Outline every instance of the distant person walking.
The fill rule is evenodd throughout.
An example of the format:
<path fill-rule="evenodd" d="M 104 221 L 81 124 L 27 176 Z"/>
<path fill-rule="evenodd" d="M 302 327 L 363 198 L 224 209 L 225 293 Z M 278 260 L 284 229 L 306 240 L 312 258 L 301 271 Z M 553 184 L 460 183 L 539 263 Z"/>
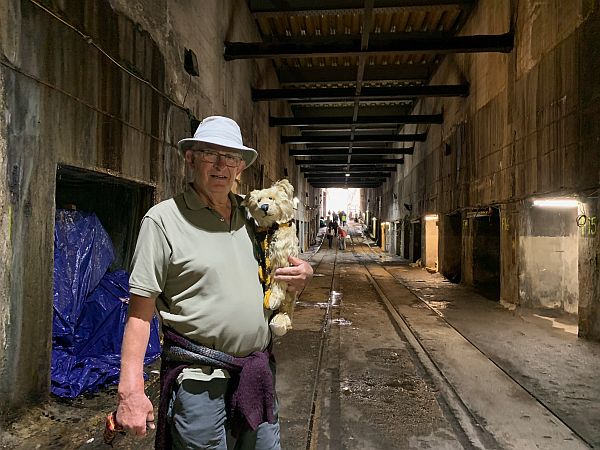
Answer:
<path fill-rule="evenodd" d="M 337 236 L 338 234 L 338 245 L 340 250 L 345 250 L 346 248 L 346 238 L 348 234 L 342 226 L 339 226 Z"/>
<path fill-rule="evenodd" d="M 326 235 L 330 249 L 332 248 L 333 240 L 335 233 L 333 226 L 332 227 L 331 223 L 327 229 Z"/>

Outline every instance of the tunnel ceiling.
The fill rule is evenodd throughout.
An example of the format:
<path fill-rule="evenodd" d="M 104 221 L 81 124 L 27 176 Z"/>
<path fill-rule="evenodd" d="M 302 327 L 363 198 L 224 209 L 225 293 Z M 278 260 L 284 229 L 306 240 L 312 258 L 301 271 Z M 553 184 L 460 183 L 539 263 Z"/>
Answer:
<path fill-rule="evenodd" d="M 425 142 L 429 126 L 443 122 L 441 111 L 430 111 L 426 114 L 412 115 L 416 102 L 423 97 L 465 97 L 469 95 L 469 83 L 432 85 L 430 81 L 444 55 L 451 53 L 496 52 L 511 52 L 513 45 L 513 34 L 466 36 L 458 35 L 477 0 L 247 0 L 262 37 L 262 42 L 225 42 L 225 60 L 267 58 L 272 60 L 281 85 L 279 89 L 252 88 L 253 101 L 288 101 L 294 117 L 270 117 L 270 127 L 284 127 L 281 139 L 307 179 L 314 187 L 379 187 L 404 162 L 403 155 L 413 154 L 416 142 Z M 418 133 L 403 132 L 404 124 L 417 124 Z"/>

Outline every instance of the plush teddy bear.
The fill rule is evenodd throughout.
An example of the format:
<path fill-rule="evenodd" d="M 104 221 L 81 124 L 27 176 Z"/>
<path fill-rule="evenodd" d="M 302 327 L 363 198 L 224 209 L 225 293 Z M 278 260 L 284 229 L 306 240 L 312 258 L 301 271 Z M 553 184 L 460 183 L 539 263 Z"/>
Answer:
<path fill-rule="evenodd" d="M 270 322 L 271 331 L 277 336 L 283 336 L 292 327 L 291 322 L 295 301 L 295 294 L 287 292 L 287 283 L 273 281 L 272 276 L 277 268 L 289 266 L 289 256 L 298 257 L 298 241 L 294 219 L 293 188 L 289 181 L 284 179 L 273 184 L 269 189 L 255 190 L 247 194 L 242 204 L 247 207 L 258 226 L 255 233 L 257 245 L 259 265 L 259 277 L 263 285 L 264 295 L 264 308 L 272 310 L 277 310 Z"/>

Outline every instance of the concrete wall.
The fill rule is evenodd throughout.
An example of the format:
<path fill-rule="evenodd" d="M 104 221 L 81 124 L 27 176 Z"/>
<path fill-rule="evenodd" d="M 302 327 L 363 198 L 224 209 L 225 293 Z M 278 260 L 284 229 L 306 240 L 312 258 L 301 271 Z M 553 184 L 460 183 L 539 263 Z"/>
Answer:
<path fill-rule="evenodd" d="M 250 87 L 277 87 L 276 77 L 269 61 L 223 61 L 224 40 L 254 41 L 260 38 L 245 1 L 137 0 L 84 0 L 76 2 L 44 0 L 45 10 L 34 0 L 0 0 L 0 168 L 6 176 L 0 177 L 0 258 L 5 262 L 0 268 L 0 414 L 43 398 L 48 392 L 51 342 L 54 208 L 55 179 L 58 164 L 67 165 L 112 175 L 155 188 L 155 202 L 173 196 L 185 183 L 183 158 L 177 152 L 176 141 L 191 134 L 189 113 L 198 118 L 219 113 L 236 119 L 242 128 L 245 143 L 260 150 L 259 160 L 242 175 L 237 191 L 243 193 L 283 177 L 286 168 L 297 193 L 314 200 L 314 191 L 303 183 L 298 171 L 279 143 L 280 130 L 268 127 L 268 115 L 290 115 L 283 103 L 252 103 Z M 191 48 L 198 57 L 200 77 L 191 77 L 183 70 L 183 48 Z M 310 220 L 315 203 L 303 200 L 297 214 L 300 220 Z"/>
<path fill-rule="evenodd" d="M 428 131 L 427 142 L 415 144 L 415 155 L 405 156 L 405 162 L 384 186 L 364 195 L 389 198 L 397 191 L 400 211 L 414 219 L 432 211 L 440 214 L 461 213 L 492 207 L 499 208 L 505 221 L 501 224 L 500 247 L 501 301 L 519 305 L 524 266 L 520 266 L 521 243 L 519 225 L 523 219 L 522 202 L 538 196 L 574 195 L 584 203 L 594 201 L 600 185 L 600 153 L 597 148 L 600 131 L 598 119 L 600 91 L 600 52 L 597 43 L 600 38 L 600 7 L 592 0 L 560 0 L 552 2 L 540 2 L 533 0 L 480 0 L 461 33 L 465 35 L 503 33 L 514 29 L 516 46 L 510 54 L 462 54 L 445 56 L 430 83 L 435 84 L 470 83 L 469 98 L 443 99 L 430 98 L 417 103 L 414 114 L 444 113 L 444 125 L 405 125 L 405 133 Z M 587 267 L 597 267 L 598 234 L 579 242 L 578 278 L 580 334 L 600 340 L 600 299 L 597 294 L 598 274 Z M 472 262 L 473 241 L 472 219 L 467 219 L 463 233 L 462 282 L 473 284 Z M 380 216 L 382 220 L 398 219 L 398 206 L 386 201 Z M 401 209 L 404 202 L 412 206 L 412 212 Z M 451 154 L 444 153 L 447 143 Z M 564 288 L 573 293 L 573 286 Z"/>

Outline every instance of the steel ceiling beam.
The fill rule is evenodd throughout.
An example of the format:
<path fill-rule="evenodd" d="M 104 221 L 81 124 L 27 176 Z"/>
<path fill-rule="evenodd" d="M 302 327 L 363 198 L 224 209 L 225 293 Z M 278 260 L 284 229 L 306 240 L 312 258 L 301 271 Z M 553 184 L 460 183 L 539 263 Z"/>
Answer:
<path fill-rule="evenodd" d="M 304 175 L 307 178 L 315 178 L 334 177 L 338 177 L 345 176 L 346 173 L 350 174 L 350 176 L 360 176 L 364 177 L 365 176 L 381 178 L 391 178 L 391 172 L 380 171 L 376 172 L 363 172 L 352 170 L 343 170 L 327 172 L 305 172 Z"/>
<path fill-rule="evenodd" d="M 281 143 L 296 144 L 325 143 L 344 143 L 359 142 L 363 143 L 368 142 L 413 142 L 411 141 L 425 142 L 427 137 L 427 133 L 421 133 L 419 134 L 399 134 L 377 135 L 361 135 L 352 137 L 351 135 L 333 135 L 311 136 L 281 136 Z"/>
<path fill-rule="evenodd" d="M 296 163 L 298 166 L 313 165 L 332 165 L 336 166 L 357 165 L 375 165 L 398 164 L 404 164 L 404 158 L 386 159 L 358 159 L 353 158 L 349 164 L 344 160 L 341 161 L 336 159 L 320 159 L 300 160 L 296 159 Z"/>
<path fill-rule="evenodd" d="M 326 183 L 317 182 L 311 183 L 312 187 L 317 188 L 379 188 L 384 183 L 348 183 L 340 182 Z"/>
<path fill-rule="evenodd" d="M 412 155 L 414 152 L 414 147 L 404 148 L 359 148 L 353 147 L 351 155 L 405 155 L 403 154 Z M 313 148 L 309 149 L 289 149 L 289 156 L 322 156 L 349 155 L 350 153 L 348 148 L 344 149 L 335 149 L 331 150 L 327 148 Z"/>
<path fill-rule="evenodd" d="M 328 166 L 311 166 L 309 167 L 300 167 L 300 171 L 305 174 L 312 173 L 351 173 L 355 172 L 358 173 L 363 172 L 384 173 L 388 173 L 397 172 L 397 166 L 359 166 L 351 167 L 350 169 L 346 168 L 339 168 Z"/>
<path fill-rule="evenodd" d="M 284 2 L 276 0 L 249 0 L 250 12 L 256 17 L 275 17 L 281 15 L 323 15 L 362 14 L 363 0 L 295 0 L 291 2 Z M 454 10 L 472 7 L 476 0 L 375 0 L 374 5 L 374 13 L 390 13 L 404 11 L 438 11 L 442 7 L 447 10 Z"/>
<path fill-rule="evenodd" d="M 345 116 L 353 117 L 354 105 L 350 106 L 333 106 L 330 104 L 318 107 L 295 103 L 290 105 L 294 116 L 299 118 L 312 117 L 338 117 Z M 410 114 L 411 110 L 407 105 L 396 105 L 384 104 L 362 103 L 359 108 L 359 113 L 357 117 L 378 116 L 385 116 L 406 115 Z"/>
<path fill-rule="evenodd" d="M 436 54 L 495 52 L 508 53 L 512 51 L 514 44 L 514 35 L 510 33 L 495 35 L 485 35 L 434 37 L 424 37 L 412 36 L 408 33 L 399 37 L 372 38 L 367 49 L 362 49 L 360 42 L 355 39 L 345 40 L 341 35 L 333 45 L 328 41 L 308 43 L 302 39 L 273 42 L 256 42 L 252 43 L 236 42 L 225 42 L 224 60 L 271 58 L 296 58 L 350 56 L 372 56 L 395 54 L 401 53 L 406 54 L 422 53 Z"/>
<path fill-rule="evenodd" d="M 325 150 L 346 150 L 349 148 L 349 144 L 339 143 L 313 143 L 309 144 L 305 144 L 306 149 L 317 149 L 321 148 Z M 389 148 L 387 142 L 375 142 L 373 143 L 356 143 L 353 148 L 365 149 L 366 148 L 373 148 L 382 149 Z"/>
<path fill-rule="evenodd" d="M 360 176 L 353 176 L 351 175 L 347 177 L 343 175 L 341 176 L 328 176 L 312 177 L 308 177 L 307 180 L 309 183 L 314 182 L 340 181 L 357 182 L 383 182 L 388 180 L 384 177 Z"/>
<path fill-rule="evenodd" d="M 289 66 L 283 66 L 278 69 L 278 77 L 281 84 L 333 83 L 348 82 L 356 82 L 356 66 L 342 67 L 311 67 L 313 68 L 302 67 L 298 68 Z M 434 70 L 434 66 L 427 64 L 391 64 L 384 66 L 370 66 L 365 69 L 364 81 L 423 81 L 428 80 Z"/>
<path fill-rule="evenodd" d="M 334 125 L 312 126 L 300 126 L 298 127 L 302 134 L 303 135 L 315 135 L 315 133 L 345 132 L 349 132 L 353 130 L 359 133 L 390 133 L 397 132 L 399 125 L 385 124 L 380 125 L 374 124 L 355 124 L 353 125 Z"/>
<path fill-rule="evenodd" d="M 358 95 L 355 88 L 320 88 L 292 89 L 288 88 L 276 89 L 252 89 L 252 100 L 256 102 L 276 100 L 341 101 L 360 99 L 362 101 L 387 99 L 385 100 L 391 100 L 401 98 L 426 97 L 465 97 L 469 95 L 469 84 L 460 84 L 458 85 L 435 85 L 413 86 L 381 87 L 362 87 L 361 91 Z"/>
<path fill-rule="evenodd" d="M 362 125 L 373 124 L 388 124 L 392 125 L 407 124 L 439 124 L 443 123 L 443 114 L 433 114 L 431 115 L 412 115 L 378 116 L 359 116 L 354 123 L 351 117 L 325 117 L 269 117 L 269 124 L 271 127 L 282 126 L 316 126 L 339 125 L 347 125 L 358 124 Z"/>

